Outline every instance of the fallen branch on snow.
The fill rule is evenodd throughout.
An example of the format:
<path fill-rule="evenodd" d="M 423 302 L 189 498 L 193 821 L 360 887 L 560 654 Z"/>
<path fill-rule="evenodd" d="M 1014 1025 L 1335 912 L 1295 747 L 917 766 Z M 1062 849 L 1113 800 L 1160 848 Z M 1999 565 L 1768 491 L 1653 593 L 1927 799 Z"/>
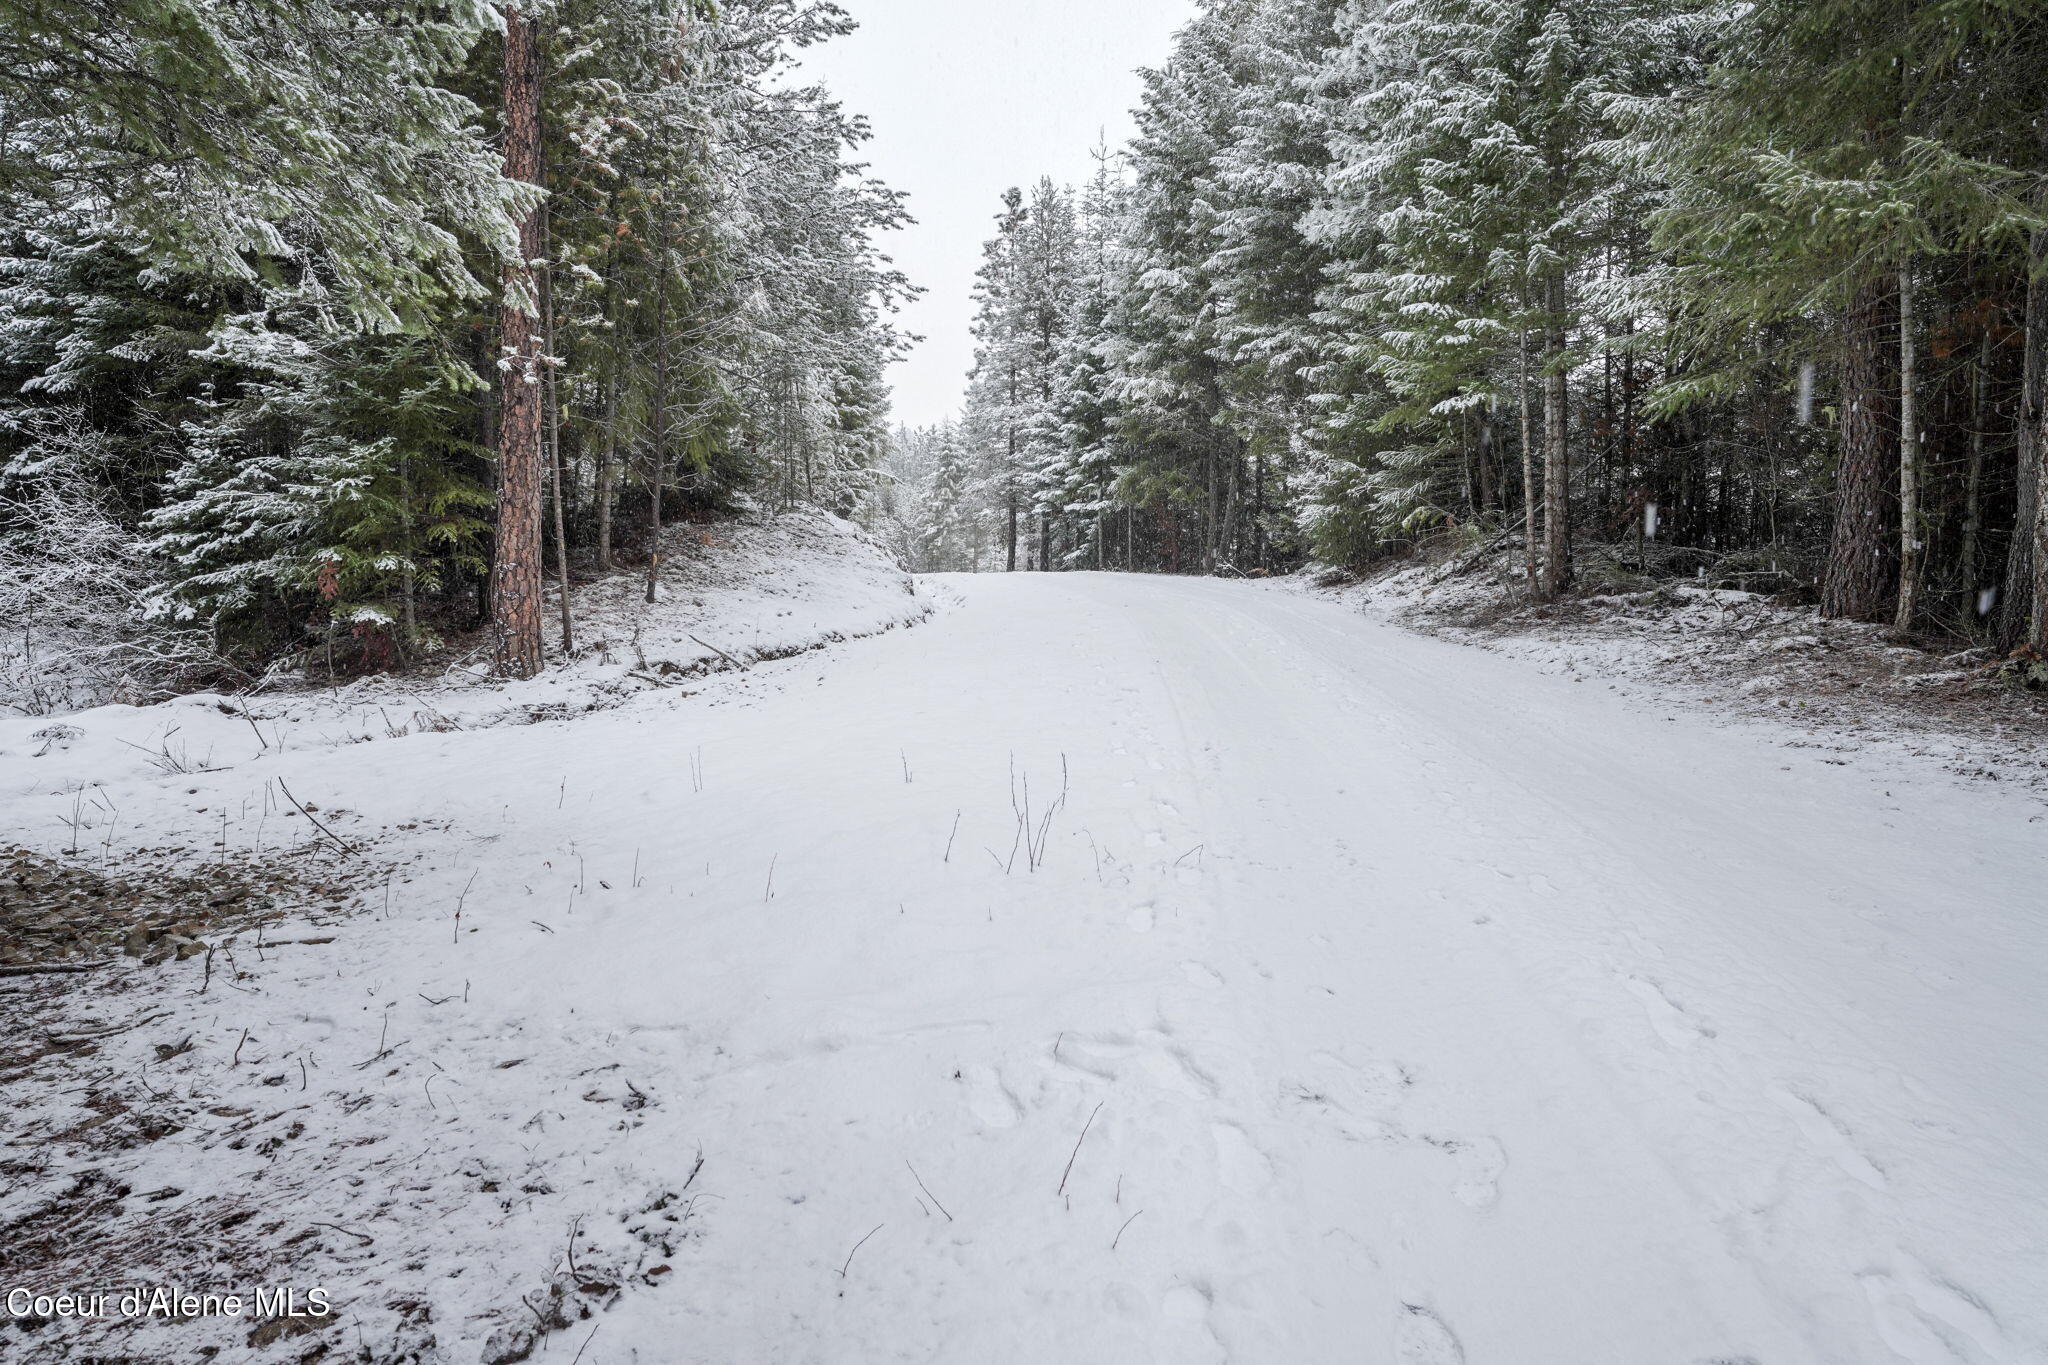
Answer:
<path fill-rule="evenodd" d="M 93 961 L 82 963 L 42 963 L 8 966 L 0 966 L 0 977 L 9 977 L 48 974 L 76 974 L 98 969 L 110 964 L 106 961 Z"/>

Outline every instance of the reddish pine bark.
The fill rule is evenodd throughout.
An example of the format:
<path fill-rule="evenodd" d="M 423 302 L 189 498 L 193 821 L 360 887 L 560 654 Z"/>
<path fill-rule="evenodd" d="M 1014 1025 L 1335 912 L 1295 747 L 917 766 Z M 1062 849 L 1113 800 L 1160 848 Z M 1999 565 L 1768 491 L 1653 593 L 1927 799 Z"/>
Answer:
<path fill-rule="evenodd" d="M 538 328 L 531 308 L 535 293 L 531 261 L 540 254 L 541 208 L 535 207 L 519 225 L 519 258 L 505 267 L 501 313 L 500 417 L 498 425 L 499 494 L 492 592 L 496 671 L 505 676 L 532 677 L 542 668 L 542 565 L 543 393 Z M 535 28 L 514 3 L 506 5 L 506 27 L 502 119 L 506 176 L 539 185 L 541 173 L 541 71 Z"/>

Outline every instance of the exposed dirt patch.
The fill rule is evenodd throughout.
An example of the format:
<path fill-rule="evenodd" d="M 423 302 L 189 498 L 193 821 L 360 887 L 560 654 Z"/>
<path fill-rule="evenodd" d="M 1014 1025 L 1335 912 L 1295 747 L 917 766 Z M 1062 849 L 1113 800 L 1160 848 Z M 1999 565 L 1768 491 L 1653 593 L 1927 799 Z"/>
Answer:
<path fill-rule="evenodd" d="M 181 1000 L 249 992 L 263 960 L 275 953 L 316 951 L 334 935 L 304 932 L 308 923 L 333 923 L 355 908 L 383 875 L 367 861 L 309 849 L 263 864 L 229 859 L 198 869 L 180 868 L 171 856 L 127 855 L 113 868 L 16 849 L 0 852 L 0 963 L 15 974 L 0 977 L 0 1125 L 0 1246 L 5 1246 L 8 1284 L 115 1293 L 145 1284 L 200 1286 L 266 1284 L 284 1274 L 277 1233 L 248 1196 L 218 1191 L 191 1196 L 176 1184 L 153 1182 L 141 1189 L 123 1175 L 132 1155 L 179 1135 L 234 1138 L 236 1126 L 260 1122 L 256 1108 L 213 1104 L 178 1077 L 195 1037 L 175 1021 Z M 0 1355 L 19 1348 L 29 1360 L 75 1360 L 84 1335 L 106 1344 L 121 1335 L 120 1324 L 0 1318 Z M 148 1362 L 212 1358 L 197 1342 L 193 1351 L 102 1354 L 94 1359 Z M 266 1343 L 333 1324 L 332 1317 L 270 1328 Z M 281 1098 L 302 1081 L 281 1069 L 264 1084 Z M 276 1359 L 316 1359 L 318 1355 L 274 1353 Z M 299 927 L 281 938 L 277 926 L 287 920 Z"/>
<path fill-rule="evenodd" d="M 362 873 L 322 857 L 310 866 L 305 854 L 280 863 L 225 862 L 195 871 L 177 871 L 144 856 L 124 855 L 116 870 L 17 849 L 0 851 L 0 966 L 76 962 L 120 954 L 152 964 L 203 954 L 214 939 L 254 933 L 258 926 L 279 919 L 286 905 L 303 914 L 309 907 L 345 908 L 356 894 L 349 881 Z"/>

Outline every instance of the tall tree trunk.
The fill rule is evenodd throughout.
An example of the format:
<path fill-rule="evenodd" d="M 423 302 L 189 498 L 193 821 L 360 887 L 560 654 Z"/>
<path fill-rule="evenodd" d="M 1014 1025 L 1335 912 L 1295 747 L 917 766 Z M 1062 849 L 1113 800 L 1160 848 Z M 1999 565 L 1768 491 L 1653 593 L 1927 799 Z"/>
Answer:
<path fill-rule="evenodd" d="M 1566 281 L 1560 276 L 1550 281 L 1544 388 L 1545 457 L 1544 470 L 1545 547 L 1542 589 L 1544 599 L 1554 599 L 1571 585 L 1574 575 L 1570 534 L 1568 418 L 1568 387 L 1567 336 L 1564 319 Z"/>
<path fill-rule="evenodd" d="M 1636 358 L 1633 341 L 1636 331 L 1635 321 L 1631 316 L 1625 325 L 1624 334 L 1631 342 L 1624 354 L 1621 381 L 1622 405 L 1621 461 L 1624 481 L 1632 487 L 1636 482 L 1637 451 L 1636 410 Z"/>
<path fill-rule="evenodd" d="M 1494 471 L 1494 434 L 1491 410 L 1480 413 L 1477 443 L 1478 475 L 1478 510 L 1482 515 L 1492 509 L 1496 502 Z"/>
<path fill-rule="evenodd" d="M 408 455 L 401 451 L 398 466 L 402 515 L 405 539 L 405 560 L 401 575 L 401 652 L 409 656 L 418 639 L 416 563 L 420 545 L 415 533 L 415 511 Z"/>
<path fill-rule="evenodd" d="M 596 477 L 597 529 L 597 556 L 600 571 L 609 572 L 612 568 L 612 519 L 617 440 L 617 378 L 615 374 L 606 379 L 604 444 Z"/>
<path fill-rule="evenodd" d="M 1965 511 L 1957 578 L 1967 599 L 1973 599 L 1980 588 L 1978 567 L 1983 511 L 1983 482 L 1989 378 L 1992 350 L 1993 329 L 1987 322 L 1981 338 L 1972 378 L 1970 431 L 1965 493 Z"/>
<path fill-rule="evenodd" d="M 1240 507 L 1240 489 L 1241 477 L 1239 457 L 1234 451 L 1230 457 L 1226 478 L 1222 518 L 1218 536 L 1218 562 L 1235 568 L 1238 557 L 1236 551 L 1236 528 Z"/>
<path fill-rule="evenodd" d="M 1893 312 L 1890 286 L 1883 275 L 1872 271 L 1856 286 L 1845 316 L 1840 452 L 1835 481 L 1835 513 L 1829 555 L 1821 587 L 1821 612 L 1830 616 L 1867 620 L 1883 618 L 1892 586 L 1888 521 L 1891 465 L 1897 454 L 1886 430 L 1890 413 L 1886 339 Z"/>
<path fill-rule="evenodd" d="M 605 378 L 604 425 L 604 440 L 595 482 L 595 497 L 597 505 L 597 558 L 600 572 L 608 572 L 613 568 L 612 525 L 615 470 L 617 466 L 618 436 L 617 416 L 620 370 L 616 352 Z M 618 294 L 615 267 L 608 261 L 604 279 L 605 293 L 605 315 L 610 333 L 616 339 L 615 307 Z"/>
<path fill-rule="evenodd" d="M 1530 389 L 1530 365 L 1527 333 L 1525 329 L 1518 338 L 1518 389 L 1525 539 L 1525 586 L 1532 595 L 1538 591 L 1539 519 L 1539 495 L 1536 472 L 1534 423 Z"/>
<path fill-rule="evenodd" d="M 540 210 L 536 207 L 518 224 L 518 259 L 505 267 L 500 322 L 500 413 L 497 445 L 499 488 L 492 584 L 496 671 L 508 677 L 532 677 L 542 668 L 541 487 L 543 464 L 540 358 L 536 353 L 533 271 L 528 263 L 539 254 Z M 540 183 L 542 80 L 535 29 L 516 4 L 507 4 L 503 67 L 503 134 L 506 177 L 536 185 Z"/>
<path fill-rule="evenodd" d="M 2048 659 L 2048 394 L 2042 376 L 2037 375 L 2029 397 L 2028 423 L 2034 462 L 2034 516 L 2031 530 L 2033 570 L 2030 598 L 2030 625 L 2026 641 L 2037 655 Z M 2036 281 L 2042 268 L 2048 268 L 2048 233 L 2036 233 L 2030 253 Z M 2029 342 L 2037 356 L 2048 343 L 2048 334 L 2042 334 L 2048 316 L 2029 314 Z"/>
<path fill-rule="evenodd" d="M 1017 571 L 1018 531 L 1019 514 L 1017 482 L 1017 439 L 1013 420 L 1007 432 L 1007 462 L 1005 468 L 1005 476 L 1007 535 L 1006 572 Z M 1012 401 L 1014 405 L 1015 384 L 1013 378 L 1011 386 Z"/>
<path fill-rule="evenodd" d="M 2008 648 L 2030 640 L 2040 648 L 2040 632 L 2048 610 L 2037 604 L 2039 571 L 2044 557 L 2037 545 L 2048 479 L 2048 389 L 2048 263 L 2048 231 L 2036 232 L 2031 239 L 2024 325 L 2024 355 L 2017 438 L 2017 516 L 2008 554 L 1999 623 L 1999 644 Z"/>
<path fill-rule="evenodd" d="M 1206 488 L 1206 518 L 1203 530 L 1202 555 L 1202 570 L 1205 575 L 1214 574 L 1218 553 L 1217 541 L 1219 492 L 1214 445 L 1211 441 L 1207 446 L 1204 461 Z"/>
<path fill-rule="evenodd" d="M 546 206 L 542 208 L 543 255 L 549 262 L 541 278 L 545 346 L 547 362 L 545 383 L 547 454 L 553 506 L 553 529 L 558 578 L 559 610 L 562 649 L 565 657 L 573 651 L 573 623 L 560 433 L 561 429 L 560 394 L 556 362 L 556 324 L 553 285 L 552 245 Z"/>
<path fill-rule="evenodd" d="M 1602 357 L 1602 385 L 1601 412 L 1598 427 L 1600 453 L 1595 468 L 1598 484 L 1595 494 L 1595 515 L 1600 518 L 1609 515 L 1616 501 L 1615 491 L 1619 484 L 1616 453 L 1618 444 L 1616 434 L 1618 425 L 1615 413 L 1615 363 L 1611 345 L 1615 332 L 1613 324 L 1604 324 L 1603 331 L 1608 347 Z"/>
<path fill-rule="evenodd" d="M 1254 542 L 1258 568 L 1270 571 L 1270 545 L 1266 530 L 1265 477 L 1264 443 L 1262 442 L 1254 449 L 1252 510 Z"/>
<path fill-rule="evenodd" d="M 1016 492 L 1013 488 L 1007 491 L 1006 500 L 1007 544 L 1006 553 L 1006 572 L 1017 572 L 1018 522 L 1018 509 Z"/>
<path fill-rule="evenodd" d="M 1900 345 L 1900 572 L 1894 631 L 1903 636 L 1911 631 L 1918 613 L 1923 538 L 1920 522 L 1920 435 L 1918 427 L 1917 362 L 1917 280 L 1910 262 L 1899 269 Z"/>
<path fill-rule="evenodd" d="M 2035 473 L 2036 493 L 2034 524 L 2032 530 L 2034 575 L 2032 584 L 2030 626 L 2027 642 L 2037 656 L 2048 659 L 2048 497 L 2042 496 L 2042 490 L 2048 490 L 2048 433 L 2037 420 L 2034 444 L 2038 466 Z"/>
<path fill-rule="evenodd" d="M 650 549 L 645 587 L 645 601 L 650 604 L 656 601 L 662 557 L 662 500 L 668 440 L 667 409 L 670 340 L 666 324 L 667 261 L 659 262 L 656 310 L 656 371 L 652 410 L 653 426 L 651 449 L 650 508 Z"/>

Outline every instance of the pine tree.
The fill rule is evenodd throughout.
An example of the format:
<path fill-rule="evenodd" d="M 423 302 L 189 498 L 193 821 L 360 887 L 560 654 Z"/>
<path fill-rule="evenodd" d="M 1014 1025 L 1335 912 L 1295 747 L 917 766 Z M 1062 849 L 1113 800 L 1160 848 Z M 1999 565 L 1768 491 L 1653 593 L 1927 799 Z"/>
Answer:
<path fill-rule="evenodd" d="M 1120 285 L 1108 320 L 1123 448 L 1131 465 L 1120 481 L 1120 496 L 1159 513 L 1163 559 L 1174 568 L 1188 566 L 1184 535 L 1198 539 L 1193 562 L 1208 573 L 1235 556 L 1245 444 L 1227 421 L 1214 277 L 1209 267 L 1216 243 L 1216 207 L 1202 193 L 1202 179 L 1229 137 L 1235 113 L 1231 72 L 1240 49 L 1239 32 L 1249 6 L 1223 3 L 1206 11 L 1177 35 L 1171 62 L 1144 73 L 1145 89 L 1129 154 L 1134 183 L 1129 203 Z"/>
<path fill-rule="evenodd" d="M 543 572 L 565 593 L 577 569 L 644 554 L 656 579 L 663 514 L 721 508 L 750 486 L 853 514 L 874 498 L 886 439 L 885 367 L 903 346 L 888 317 L 910 290 L 878 249 L 904 207 L 853 160 L 866 128 L 822 91 L 789 79 L 799 49 L 848 31 L 850 20 L 825 0 L 524 0 L 512 16 L 485 0 L 306 3 L 85 0 L 11 8 L 0 6 L 0 104 L 0 405 L 0 498 L 57 496 L 117 515 L 120 533 L 162 550 L 151 595 L 163 620 L 184 618 L 254 665 L 319 639 L 337 667 L 374 667 L 476 622 L 477 554 L 492 551 L 510 671 L 539 667 Z M 40 432 L 81 412 L 104 459 L 54 459 Z M 482 450 L 498 447 L 499 534 L 480 537 Z M 492 123 L 523 134 L 494 145 Z"/>
<path fill-rule="evenodd" d="M 336 311 L 375 329 L 402 326 L 424 300 L 485 292 L 466 255 L 471 243 L 510 253 L 509 214 L 531 194 L 504 182 L 476 129 L 476 107 L 441 82 L 499 22 L 486 0 L 268 3 L 263 0 L 6 0 L 0 17 L 0 193 L 13 213 L 31 204 L 65 212 L 85 202 L 103 206 L 111 234 L 163 267 L 181 274 L 322 294 Z"/>
<path fill-rule="evenodd" d="M 1919 474 L 1910 441 L 1900 442 L 1901 275 L 1956 247 L 2009 234 L 2025 217 L 1995 170 L 1940 133 L 1916 22 L 1924 7 L 1851 0 L 1812 4 L 1775 0 L 1750 10 L 1735 28 L 1691 120 L 1670 142 L 1676 189 L 1658 224 L 1662 240 L 1683 254 L 1683 271 L 1693 293 L 1718 300 L 1719 325 L 1760 326 L 1787 316 L 1834 312 L 1840 359 L 1840 436 L 1833 529 L 1820 598 L 1828 614 L 1873 619 L 1913 611 L 1923 527 L 1917 510 L 1902 524 L 1901 497 L 1915 504 Z"/>

